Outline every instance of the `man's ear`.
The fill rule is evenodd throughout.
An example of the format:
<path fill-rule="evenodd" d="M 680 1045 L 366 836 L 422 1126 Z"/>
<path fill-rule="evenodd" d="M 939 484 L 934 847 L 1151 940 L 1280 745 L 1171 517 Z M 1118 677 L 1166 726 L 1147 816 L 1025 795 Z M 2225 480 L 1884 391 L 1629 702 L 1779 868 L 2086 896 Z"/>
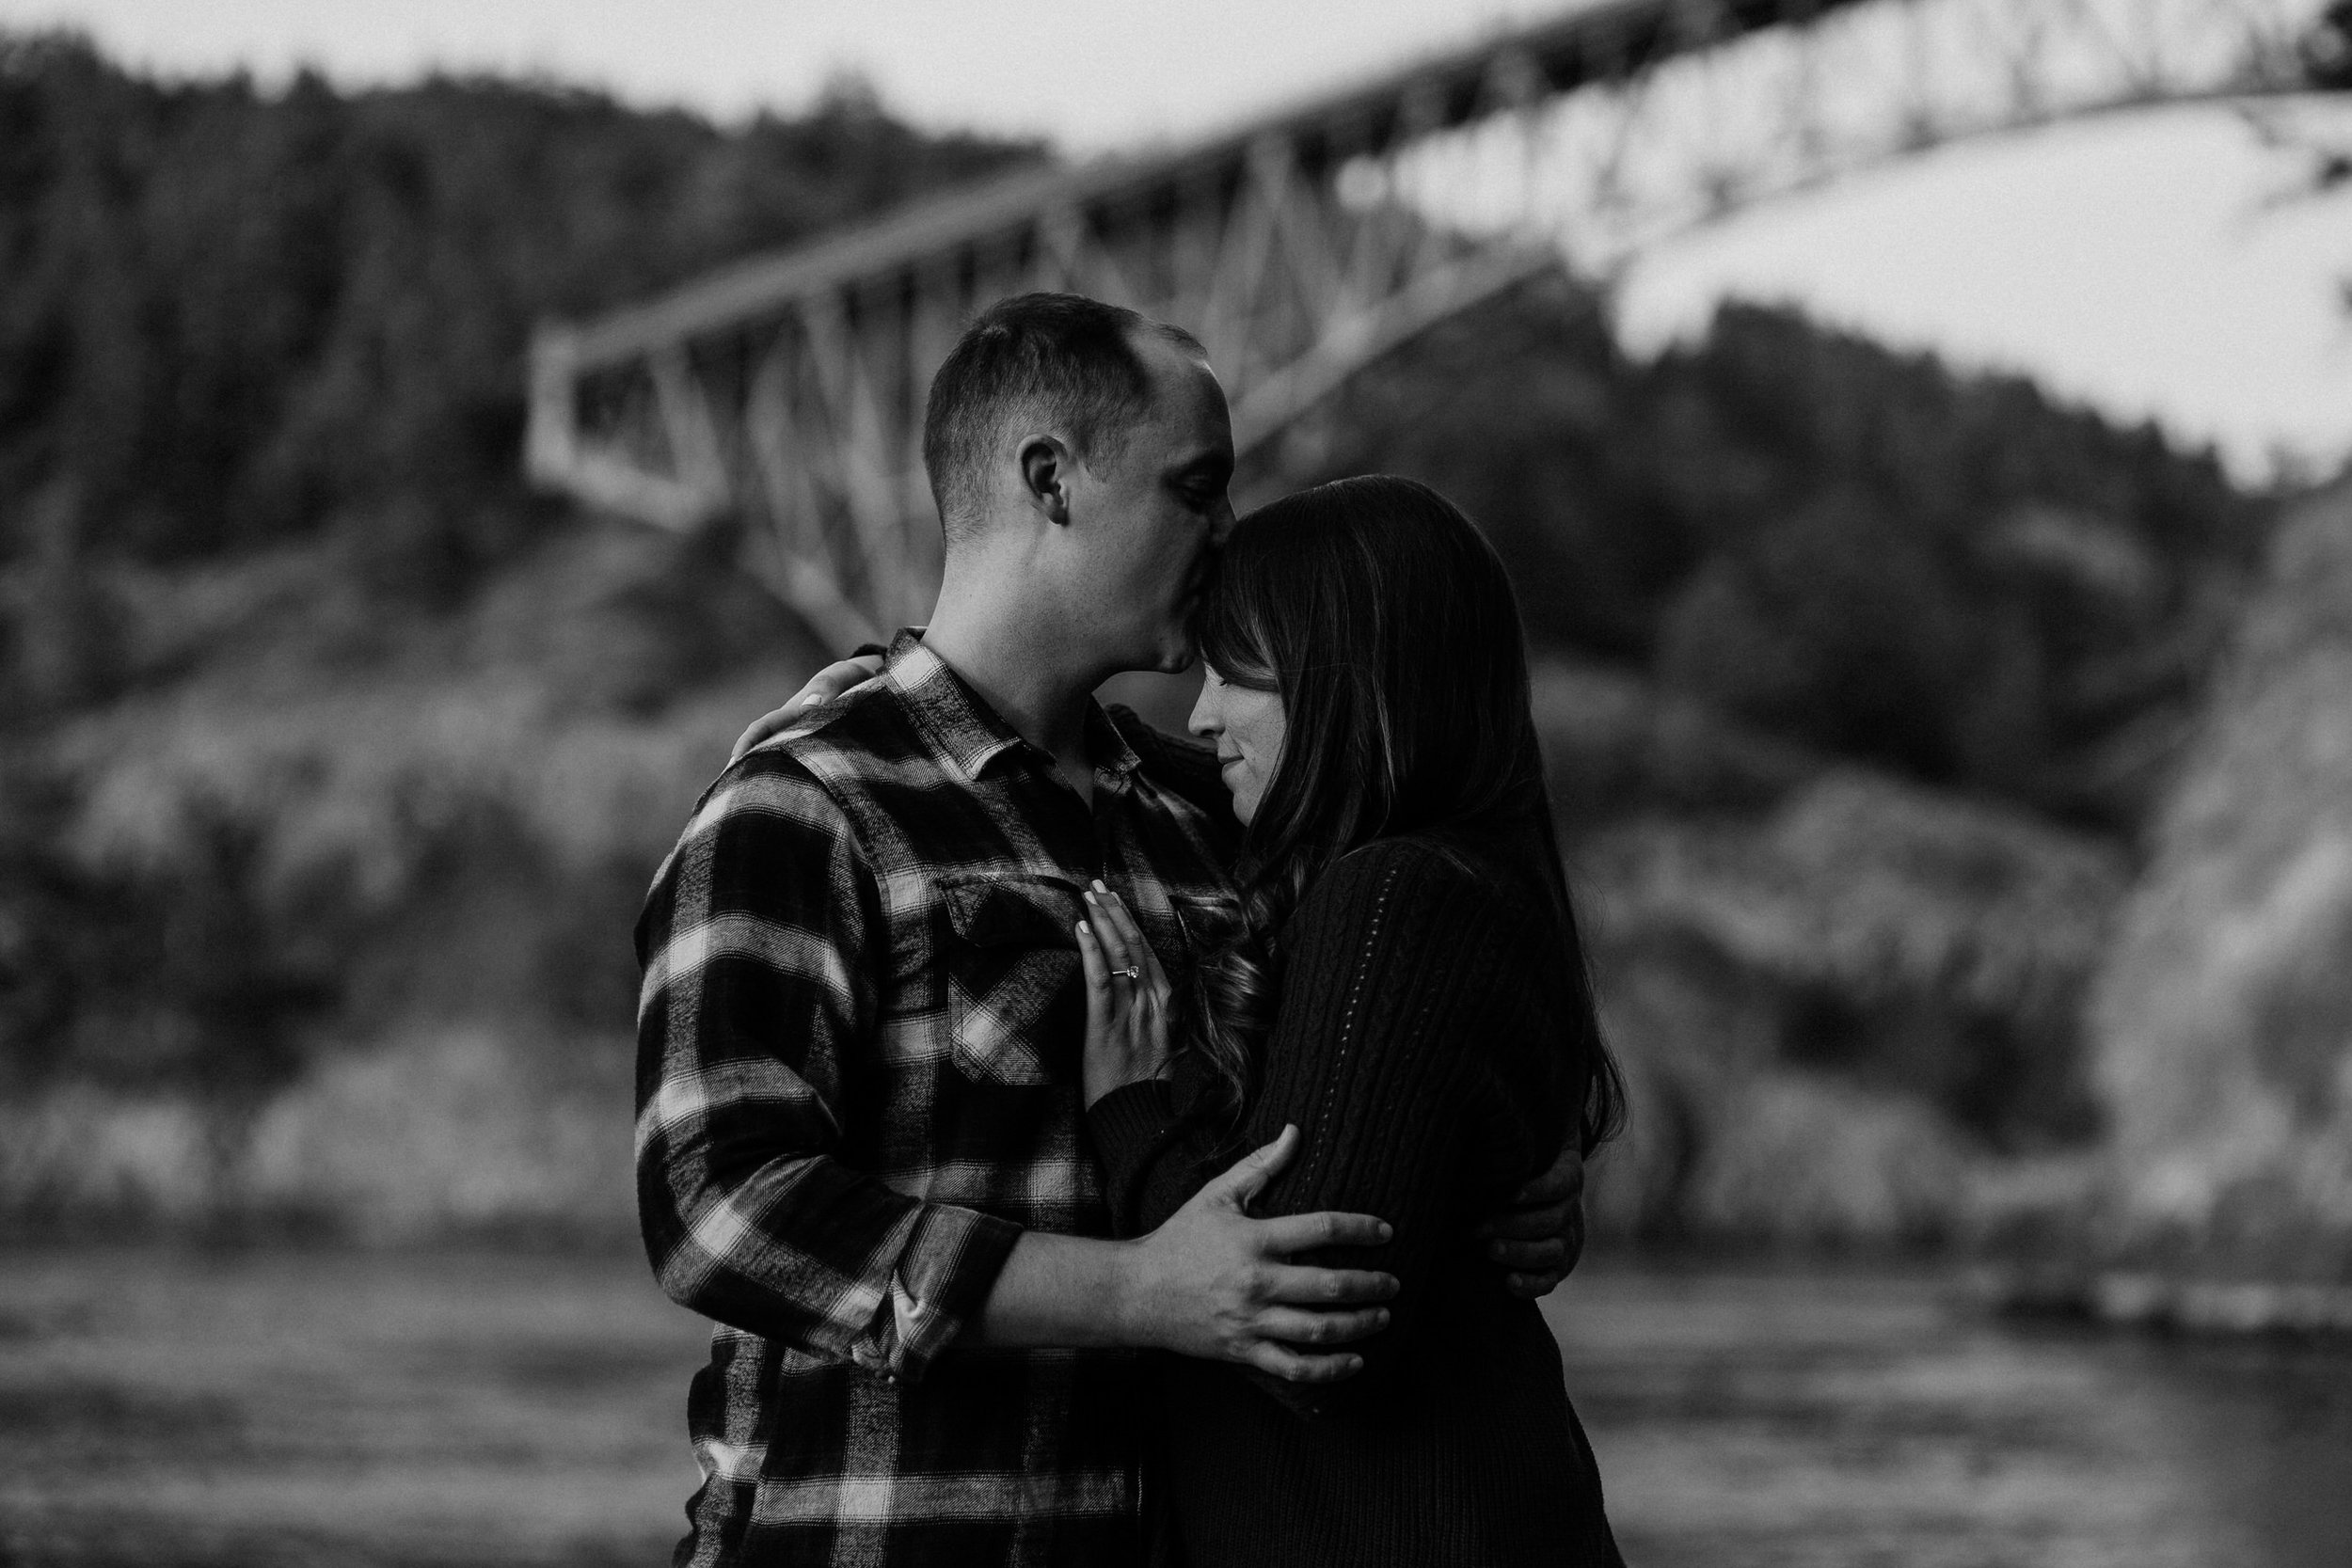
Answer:
<path fill-rule="evenodd" d="M 1023 440 L 1017 452 L 1024 494 L 1050 523 L 1066 527 L 1070 520 L 1069 480 L 1073 467 L 1069 450 L 1057 437 L 1037 435 Z"/>

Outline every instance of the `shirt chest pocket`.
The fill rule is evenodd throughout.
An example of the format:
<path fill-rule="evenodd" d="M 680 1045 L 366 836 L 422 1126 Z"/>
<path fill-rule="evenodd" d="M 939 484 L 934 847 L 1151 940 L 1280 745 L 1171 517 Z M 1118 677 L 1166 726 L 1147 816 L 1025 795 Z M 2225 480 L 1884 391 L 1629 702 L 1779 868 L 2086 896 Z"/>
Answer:
<path fill-rule="evenodd" d="M 956 1065 L 968 1078 L 1021 1086 L 1076 1081 L 1086 1017 L 1082 968 L 1073 927 L 1084 913 L 1079 886 L 1062 879 L 1034 874 L 946 879 L 939 884 L 952 930 L 945 960 L 951 1049 Z"/>

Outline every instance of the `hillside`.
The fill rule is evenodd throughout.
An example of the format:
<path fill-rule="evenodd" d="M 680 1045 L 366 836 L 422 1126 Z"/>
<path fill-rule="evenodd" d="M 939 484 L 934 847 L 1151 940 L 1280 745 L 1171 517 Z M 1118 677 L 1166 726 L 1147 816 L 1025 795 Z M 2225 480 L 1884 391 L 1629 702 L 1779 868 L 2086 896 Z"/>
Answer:
<path fill-rule="evenodd" d="M 727 130 L 546 85 L 442 80 L 378 93 L 142 80 L 72 39 L 0 39 L 0 1220 L 38 1227 L 96 1213 L 175 1225 L 262 1220 L 370 1237 L 469 1227 L 625 1231 L 632 920 L 643 885 L 739 725 L 794 685 L 821 651 L 713 548 L 580 514 L 520 482 L 521 349 L 534 317 L 603 306 L 1043 150 L 914 132 L 846 86 L 805 113 Z M 1947 1234 L 1964 1220 L 1941 1172 L 2083 1148 L 2101 1125 L 2081 1056 L 2078 1000 L 2266 532 L 2267 501 L 2233 491 L 2210 457 L 2056 404 L 2023 379 L 1969 375 L 1760 307 L 1726 309 L 1703 341 L 1643 363 L 1613 347 L 1592 295 L 1563 280 L 1445 326 L 1360 379 L 1252 477 L 1261 489 L 1375 467 L 1422 474 L 1463 500 L 1506 552 L 1546 660 L 1542 710 L 1618 1031 L 1645 1098 L 1602 1208 L 1621 1228 L 1879 1240 Z M 1788 1204 L 1758 1212 L 1756 1170 L 1790 1175 Z"/>

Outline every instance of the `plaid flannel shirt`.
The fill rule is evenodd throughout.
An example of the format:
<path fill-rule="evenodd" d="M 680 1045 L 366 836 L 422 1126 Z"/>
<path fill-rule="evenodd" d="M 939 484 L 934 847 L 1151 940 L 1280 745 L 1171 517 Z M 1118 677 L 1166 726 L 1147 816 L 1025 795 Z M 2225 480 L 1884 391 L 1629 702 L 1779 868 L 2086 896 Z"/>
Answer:
<path fill-rule="evenodd" d="M 677 1563 L 1104 1563 L 1136 1557 L 1142 1380 L 1131 1352 L 949 1348 L 980 1307 L 1021 1229 L 1107 1237 L 1112 1226 L 1101 1174 L 1084 1141 L 1079 1075 L 1085 1001 L 1073 928 L 1091 877 L 1120 892 L 1173 977 L 1232 904 L 1220 864 L 1229 832 L 1141 762 L 1134 742 L 1166 757 L 1166 738 L 1090 706 L 1086 736 L 1095 766 L 1093 811 L 936 657 L 902 632 L 883 674 L 733 764 L 706 795 L 656 880 L 636 934 L 642 966 L 637 1140 L 641 1218 L 648 1254 L 666 1292 L 719 1324 L 690 1399 L 689 1420 L 703 1472 Z"/>

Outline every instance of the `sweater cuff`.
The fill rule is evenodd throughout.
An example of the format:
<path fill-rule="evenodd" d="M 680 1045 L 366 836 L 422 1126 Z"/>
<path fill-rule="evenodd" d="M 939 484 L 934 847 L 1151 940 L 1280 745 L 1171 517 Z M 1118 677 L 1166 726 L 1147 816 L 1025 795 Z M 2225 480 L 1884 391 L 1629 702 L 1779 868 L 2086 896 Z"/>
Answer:
<path fill-rule="evenodd" d="M 1138 1189 L 1154 1158 L 1183 1131 L 1183 1121 L 1176 1112 L 1169 1085 L 1159 1079 L 1135 1081 L 1099 1098 L 1087 1112 L 1088 1132 L 1105 1171 L 1117 1234 L 1127 1237 L 1139 1233 Z"/>
<path fill-rule="evenodd" d="M 1156 1078 L 1135 1081 L 1104 1094 L 1088 1110 L 1087 1120 L 1098 1151 L 1108 1162 L 1118 1162 L 1121 1153 L 1133 1156 L 1152 1148 L 1178 1120 L 1168 1084 Z"/>

